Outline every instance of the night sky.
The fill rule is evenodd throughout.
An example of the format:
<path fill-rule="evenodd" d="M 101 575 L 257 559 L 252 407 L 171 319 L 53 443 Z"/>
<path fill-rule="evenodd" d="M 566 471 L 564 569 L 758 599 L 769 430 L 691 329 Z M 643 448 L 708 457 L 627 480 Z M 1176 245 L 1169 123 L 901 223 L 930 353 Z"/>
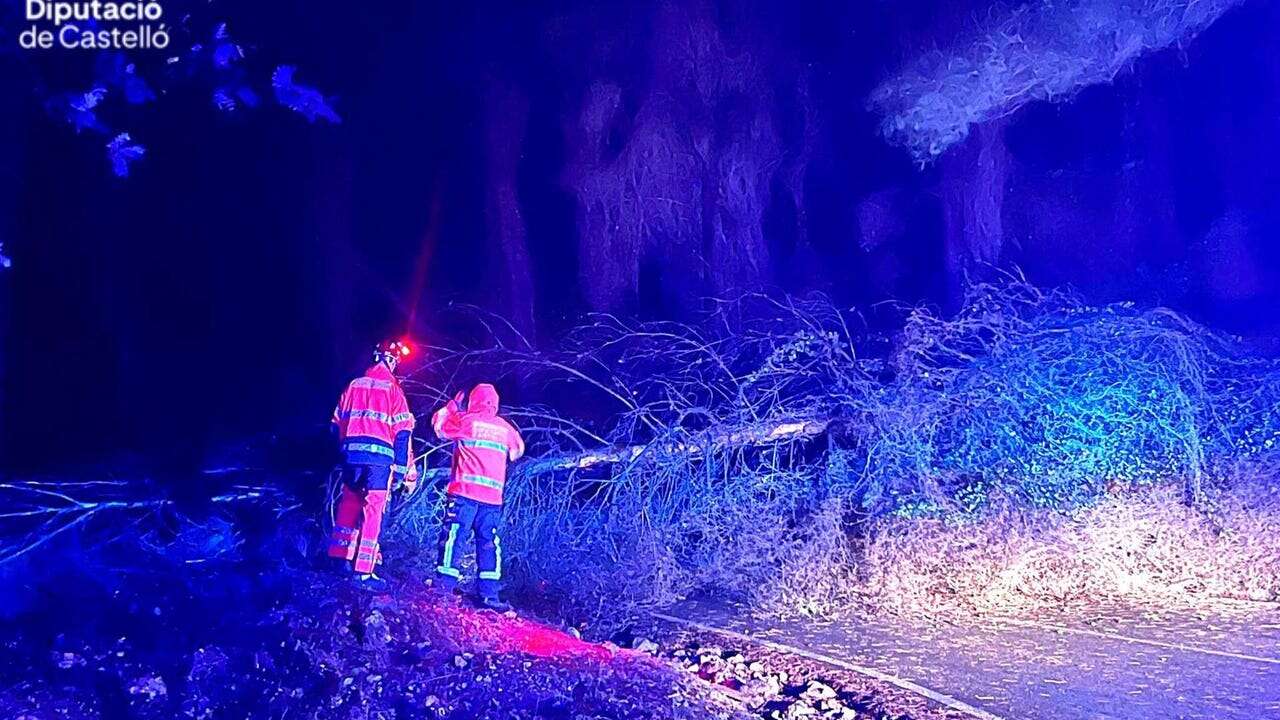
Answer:
<path fill-rule="evenodd" d="M 651 60 L 661 28 L 645 9 L 566 3 L 430 3 L 390 0 L 371 10 L 346 1 L 218 2 L 216 6 L 262 77 L 284 62 L 331 98 L 343 124 L 314 123 L 271 104 L 236 115 L 217 112 L 199 82 L 181 85 L 126 120 L 148 151 L 128 179 L 113 176 L 99 137 L 76 133 L 46 110 L 51 89 L 82 86 L 92 78 L 86 62 L 0 52 L 0 238 L 14 265 L 0 274 L 4 320 L 0 470 L 47 470 L 97 463 L 200 467 L 224 443 L 268 433 L 299 434 L 321 430 L 344 379 L 363 368 L 373 343 L 387 334 L 430 335 L 433 318 L 452 300 L 499 310 L 531 309 L 530 333 L 546 344 L 590 310 L 685 320 L 697 314 L 693 299 L 725 284 L 716 266 L 691 271 L 663 254 L 649 255 L 617 305 L 598 308 L 582 285 L 585 268 L 570 167 L 580 149 L 571 128 L 591 83 L 604 76 L 622 89 L 623 115 L 641 123 L 647 88 L 659 86 L 670 66 Z M 1090 298 L 1168 304 L 1214 326 L 1260 338 L 1276 334 L 1280 177 L 1280 19 L 1274 3 L 1252 2 L 1228 14 L 1187 48 L 1154 52 L 1109 85 L 1085 89 L 1068 102 L 1027 106 L 1009 119 L 1004 139 L 1013 160 L 1004 195 L 1005 263 L 1022 267 L 1034 283 L 1075 285 Z M 946 42 L 982 4 L 928 3 L 710 3 L 731 55 L 767 46 L 776 133 L 789 148 L 795 141 L 789 79 L 804 72 L 819 128 L 799 213 L 772 187 L 761 223 L 771 256 L 766 283 L 780 292 L 826 291 L 843 303 L 948 302 L 942 249 L 938 166 L 922 168 L 878 136 L 866 93 L 918 48 Z M 513 175 L 533 294 L 513 294 L 510 263 L 494 244 L 493 163 L 508 100 L 524 106 Z M 626 123 L 605 141 L 626 146 Z"/>

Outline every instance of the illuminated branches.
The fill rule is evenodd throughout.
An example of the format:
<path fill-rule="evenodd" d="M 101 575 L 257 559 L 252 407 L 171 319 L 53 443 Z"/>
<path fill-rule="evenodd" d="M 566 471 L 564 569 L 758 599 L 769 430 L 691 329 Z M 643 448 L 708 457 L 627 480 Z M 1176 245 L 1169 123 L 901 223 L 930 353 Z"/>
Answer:
<path fill-rule="evenodd" d="M 848 537 L 863 520 L 891 517 L 979 517 L 998 506 L 1069 513 L 1118 489 L 1155 484 L 1178 487 L 1189 506 L 1204 509 L 1229 481 L 1223 461 L 1271 454 L 1280 438 L 1280 366 L 1167 310 L 1087 306 L 1071 293 L 1043 291 L 1008 276 L 998 284 L 973 286 L 959 314 L 946 319 L 926 308 L 904 309 L 892 347 L 865 329 L 860 317 L 820 298 L 780 299 L 751 295 L 720 304 L 698 325 L 632 322 L 604 314 L 576 331 L 556 351 L 538 351 L 504 323 L 476 314 L 477 335 L 493 339 L 487 348 L 431 352 L 432 364 L 406 386 L 424 405 L 439 405 L 466 378 L 494 379 L 541 403 L 506 410 L 530 440 L 530 457 L 515 466 L 508 489 L 509 555 L 526 576 L 581 602 L 663 602 L 704 587 L 772 603 L 792 603 L 805 592 L 778 579 L 779 568 L 790 567 L 796 583 L 828 586 L 834 576 L 814 577 L 798 571 L 815 554 L 857 562 Z M 407 508 L 401 527 L 432 543 L 436 497 L 424 496 Z"/>
<path fill-rule="evenodd" d="M 228 529 L 223 533 L 213 533 L 196 543 L 186 531 L 206 529 L 218 525 L 229 528 L 226 522 L 215 518 L 199 521 L 176 512 L 174 501 L 166 497 L 148 496 L 145 487 L 125 481 L 76 481 L 54 482 L 27 480 L 0 483 L 0 519 L 5 530 L 0 535 L 0 564 L 15 561 L 60 538 L 64 533 L 96 524 L 102 533 L 96 536 L 100 546 L 122 537 L 157 546 L 160 542 L 150 540 L 150 532 L 158 523 L 138 521 L 164 516 L 174 519 L 177 527 L 176 538 L 189 546 L 187 562 L 202 562 L 232 550 L 236 544 Z M 268 487 L 236 486 L 210 499 L 214 507 L 258 502 L 273 508 L 280 514 L 297 506 L 278 490 Z"/>
<path fill-rule="evenodd" d="M 678 597 L 696 587 L 730 587 L 746 593 L 780 564 L 798 561 L 804 534 L 777 519 L 806 516 L 825 489 L 817 482 L 823 467 L 806 449 L 841 412 L 839 405 L 874 389 L 871 373 L 858 359 L 850 327 L 857 319 L 840 313 L 822 298 L 776 300 L 759 295 L 719 304 L 703 324 L 639 323 L 603 314 L 571 334 L 557 352 L 537 352 L 507 325 L 481 315 L 474 316 L 494 342 L 487 348 L 466 351 L 435 349 L 430 364 L 405 387 L 439 404 L 453 389 L 438 382 L 468 376 L 500 377 L 554 406 L 516 407 L 503 411 L 519 425 L 530 444 L 530 457 L 515 466 L 507 489 L 508 555 L 529 580 L 547 581 L 551 589 L 584 604 L 608 598 L 617 608 Z M 396 529 L 429 544 L 436 531 L 437 496 L 422 495 L 400 510 Z"/>

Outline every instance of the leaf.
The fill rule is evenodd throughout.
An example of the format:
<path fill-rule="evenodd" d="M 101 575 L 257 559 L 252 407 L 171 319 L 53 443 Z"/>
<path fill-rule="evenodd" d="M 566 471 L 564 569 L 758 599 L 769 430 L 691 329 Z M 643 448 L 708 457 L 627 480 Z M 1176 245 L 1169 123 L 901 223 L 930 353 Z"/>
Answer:
<path fill-rule="evenodd" d="M 238 106 L 236 99 L 224 88 L 217 88 L 212 94 L 212 101 L 216 108 L 224 112 L 231 112 L 236 110 Z"/>
<path fill-rule="evenodd" d="M 213 46 L 211 54 L 213 64 L 216 68 L 223 69 L 229 68 L 234 62 L 244 57 L 243 49 L 232 40 L 227 30 L 226 22 L 219 24 L 215 29 L 213 36 Z"/>
<path fill-rule="evenodd" d="M 81 95 L 77 101 L 73 102 L 72 107 L 84 110 L 91 110 L 99 105 L 107 97 L 107 92 L 106 88 L 96 87 L 90 91 Z"/>
<path fill-rule="evenodd" d="M 310 123 L 320 118 L 333 123 L 340 123 L 341 119 L 331 107 L 324 95 L 314 88 L 294 83 L 295 66 L 281 65 L 273 72 L 272 83 L 277 102 L 306 117 Z"/>
<path fill-rule="evenodd" d="M 86 93 L 72 93 L 58 96 L 49 101 L 48 106 L 50 111 L 58 115 L 75 129 L 77 133 L 87 129 L 97 132 L 107 132 L 107 128 L 97 117 L 95 109 L 107 96 L 108 92 L 106 88 L 96 87 Z"/>
<path fill-rule="evenodd" d="M 157 97 L 148 83 L 137 75 L 136 65 L 129 63 L 123 53 L 108 53 L 98 59 L 95 74 L 99 81 L 110 87 L 121 91 L 128 103 L 136 105 L 152 101 Z"/>
<path fill-rule="evenodd" d="M 129 133 L 121 133 L 112 140 L 107 146 L 108 156 L 112 164 L 113 170 L 118 177 L 129 177 L 130 164 L 143 157 L 146 151 L 144 147 L 133 143 Z"/>
<path fill-rule="evenodd" d="M 231 112 L 238 110 L 242 106 L 251 108 L 256 106 L 261 102 L 258 96 L 248 85 L 238 84 L 230 84 L 216 88 L 212 94 L 212 102 L 220 111 Z"/>
<path fill-rule="evenodd" d="M 214 66 L 220 68 L 227 68 L 236 60 L 244 56 L 239 46 L 232 43 L 222 43 L 216 46 L 212 54 Z"/>

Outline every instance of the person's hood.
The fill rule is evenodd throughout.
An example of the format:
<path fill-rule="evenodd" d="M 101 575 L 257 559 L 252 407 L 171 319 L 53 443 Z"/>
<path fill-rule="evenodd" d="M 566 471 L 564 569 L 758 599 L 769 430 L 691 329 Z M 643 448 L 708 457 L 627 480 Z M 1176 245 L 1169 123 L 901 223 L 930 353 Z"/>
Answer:
<path fill-rule="evenodd" d="M 497 415 L 499 408 L 499 395 L 493 384 L 482 383 L 477 385 L 469 393 L 467 411 L 489 416 Z"/>

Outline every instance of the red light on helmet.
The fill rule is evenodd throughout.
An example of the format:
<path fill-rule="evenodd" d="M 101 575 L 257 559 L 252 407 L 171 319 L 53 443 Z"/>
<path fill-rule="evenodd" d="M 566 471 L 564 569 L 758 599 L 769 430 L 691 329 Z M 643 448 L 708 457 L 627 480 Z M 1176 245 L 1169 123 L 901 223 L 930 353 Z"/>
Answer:
<path fill-rule="evenodd" d="M 378 358 L 382 360 L 389 360 L 391 359 L 402 360 L 407 358 L 413 354 L 413 349 L 408 342 L 395 340 L 397 341 L 386 341 L 378 345 L 376 350 Z"/>

